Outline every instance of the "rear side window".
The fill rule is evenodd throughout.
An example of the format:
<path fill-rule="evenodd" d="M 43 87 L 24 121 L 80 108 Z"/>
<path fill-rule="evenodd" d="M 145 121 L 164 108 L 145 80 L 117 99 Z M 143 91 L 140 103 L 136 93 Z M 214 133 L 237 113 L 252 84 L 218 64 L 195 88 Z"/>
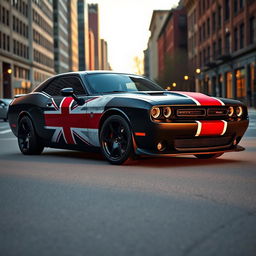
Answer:
<path fill-rule="evenodd" d="M 75 94 L 78 95 L 84 95 L 86 94 L 81 82 L 79 78 L 72 76 L 68 76 L 70 77 L 62 77 L 56 78 L 47 85 L 47 86 L 43 91 L 52 96 L 61 96 L 61 89 L 66 88 L 73 88 Z"/>

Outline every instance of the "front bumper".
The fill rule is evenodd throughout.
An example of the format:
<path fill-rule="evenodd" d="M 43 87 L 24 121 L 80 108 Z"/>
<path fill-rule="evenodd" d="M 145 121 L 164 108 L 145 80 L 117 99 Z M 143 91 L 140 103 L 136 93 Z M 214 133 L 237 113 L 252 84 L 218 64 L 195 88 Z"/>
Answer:
<path fill-rule="evenodd" d="M 145 132 L 145 136 L 134 136 L 135 148 L 135 153 L 139 155 L 164 156 L 170 156 L 186 154 L 197 154 L 220 153 L 238 151 L 244 150 L 245 149 L 237 145 L 240 141 L 248 126 L 249 122 L 246 118 L 245 120 L 227 121 L 227 128 L 225 134 L 218 136 L 201 136 L 197 137 L 195 136 L 197 131 L 198 125 L 195 121 L 168 123 L 151 123 L 146 130 L 140 132 Z M 157 150 L 157 143 L 162 142 L 165 146 L 165 150 Z"/>
<path fill-rule="evenodd" d="M 235 146 L 233 146 L 228 149 L 224 150 L 214 150 L 209 148 L 207 151 L 192 151 L 186 152 L 168 153 L 169 152 L 164 153 L 153 151 L 143 149 L 139 148 L 136 149 L 135 154 L 140 155 L 145 155 L 159 157 L 169 157 L 181 155 L 189 155 L 208 154 L 220 154 L 228 152 L 238 152 L 243 151 L 246 149 L 238 145 Z"/>

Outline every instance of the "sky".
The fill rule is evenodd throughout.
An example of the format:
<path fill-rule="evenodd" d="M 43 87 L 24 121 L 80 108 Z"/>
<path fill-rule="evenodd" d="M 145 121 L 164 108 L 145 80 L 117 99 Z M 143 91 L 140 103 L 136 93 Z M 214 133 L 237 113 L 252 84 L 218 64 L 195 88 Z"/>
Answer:
<path fill-rule="evenodd" d="M 87 3 L 98 3 L 99 7 L 100 25 L 100 37 L 108 42 L 108 51 L 109 63 L 114 71 L 127 72 L 135 73 L 134 58 L 136 56 L 143 58 L 143 52 L 147 47 L 148 39 L 150 35 L 149 28 L 153 10 L 166 9 L 170 9 L 178 4 L 179 0 L 92 0 Z"/>

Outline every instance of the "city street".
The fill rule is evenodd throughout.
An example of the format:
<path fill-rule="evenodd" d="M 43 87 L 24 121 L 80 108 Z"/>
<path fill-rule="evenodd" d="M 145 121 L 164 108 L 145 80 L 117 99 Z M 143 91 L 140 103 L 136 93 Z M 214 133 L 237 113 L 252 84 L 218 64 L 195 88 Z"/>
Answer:
<path fill-rule="evenodd" d="M 171 255 L 176 256 L 241 255 L 256 256 L 256 110 L 250 110 L 250 126 L 240 144 L 247 149 L 242 152 L 225 154 L 218 159 L 208 160 L 197 160 L 194 156 L 151 159 L 146 158 L 121 166 L 114 166 L 105 161 L 100 154 L 51 149 L 46 149 L 41 156 L 25 156 L 20 153 L 17 142 L 7 123 L 0 121 L 0 255 L 34 255 L 102 255 L 117 256 L 126 255 Z"/>

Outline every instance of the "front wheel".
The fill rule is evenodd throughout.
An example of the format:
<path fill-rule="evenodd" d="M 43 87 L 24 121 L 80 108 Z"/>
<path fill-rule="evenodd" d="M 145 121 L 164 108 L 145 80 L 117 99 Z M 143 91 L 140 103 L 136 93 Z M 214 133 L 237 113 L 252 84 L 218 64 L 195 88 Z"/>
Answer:
<path fill-rule="evenodd" d="M 221 156 L 222 155 L 224 154 L 222 153 L 218 153 L 214 154 L 196 154 L 195 156 L 199 159 L 206 159 L 217 158 Z"/>
<path fill-rule="evenodd" d="M 107 120 L 103 124 L 102 128 L 100 132 L 100 140 L 101 150 L 105 158 L 112 164 L 118 165 L 123 163 L 131 156 L 133 151 L 132 144 L 132 133 L 130 128 L 126 120 L 122 117 L 118 115 L 114 115 L 106 119 Z"/>
<path fill-rule="evenodd" d="M 41 154 L 44 148 L 44 147 L 37 136 L 34 128 L 32 122 L 29 117 L 25 116 L 21 118 L 21 119 L 18 126 L 18 144 L 21 152 L 25 155 L 36 155 Z"/>

